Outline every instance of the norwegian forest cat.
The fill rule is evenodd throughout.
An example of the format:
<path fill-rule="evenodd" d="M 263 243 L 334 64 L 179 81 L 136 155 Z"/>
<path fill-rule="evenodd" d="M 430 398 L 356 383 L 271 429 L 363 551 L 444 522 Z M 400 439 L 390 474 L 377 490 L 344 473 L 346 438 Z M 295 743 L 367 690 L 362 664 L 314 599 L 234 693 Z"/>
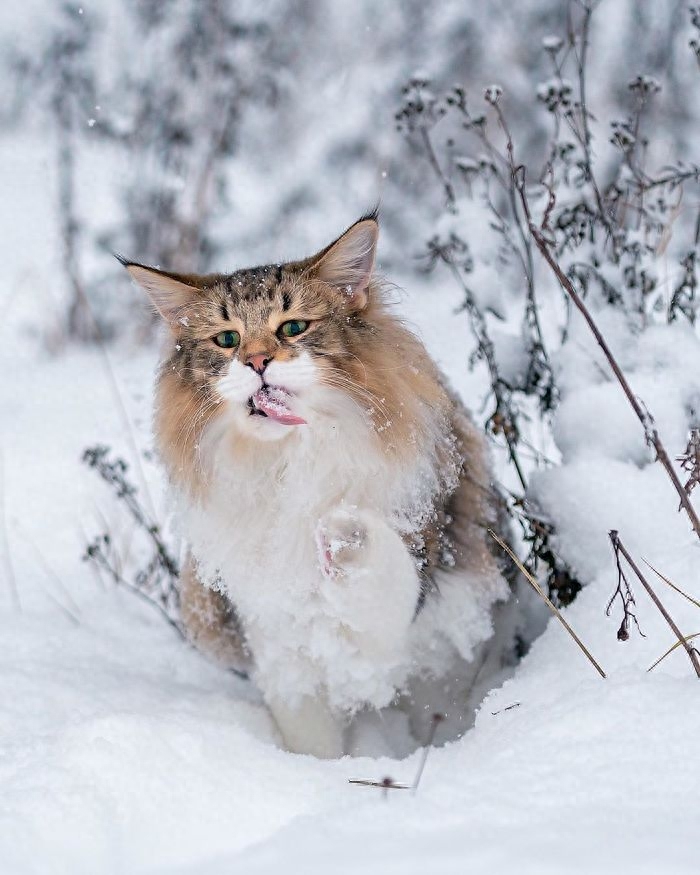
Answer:
<path fill-rule="evenodd" d="M 150 297 L 170 329 L 157 385 L 155 430 L 158 448 L 171 482 L 190 551 L 181 579 L 181 615 L 191 641 L 222 663 L 250 671 L 261 690 L 288 749 L 330 758 L 344 754 L 344 727 L 355 712 L 411 698 L 411 689 L 435 689 L 439 701 L 426 698 L 427 719 L 414 713 L 414 730 L 419 737 L 432 711 L 458 704 L 453 691 L 447 704 L 441 679 L 460 673 L 467 691 L 483 662 L 492 629 L 493 605 L 510 594 L 489 547 L 487 529 L 496 519 L 484 440 L 418 340 L 391 310 L 381 283 L 372 275 L 378 231 L 376 214 L 367 215 L 315 256 L 304 260 L 206 276 L 173 274 L 126 261 L 125 266 Z"/>

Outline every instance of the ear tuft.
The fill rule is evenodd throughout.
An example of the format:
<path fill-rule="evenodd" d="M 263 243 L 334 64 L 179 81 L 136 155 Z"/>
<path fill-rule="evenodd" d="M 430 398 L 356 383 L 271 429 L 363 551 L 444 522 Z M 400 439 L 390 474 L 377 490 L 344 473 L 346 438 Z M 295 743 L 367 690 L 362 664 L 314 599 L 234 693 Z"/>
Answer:
<path fill-rule="evenodd" d="M 184 309 L 195 301 L 198 295 L 198 289 L 184 282 L 176 274 L 170 274 L 138 264 L 129 262 L 117 256 L 118 260 L 125 266 L 131 276 L 148 294 L 154 306 L 168 323 L 174 324 Z"/>
<path fill-rule="evenodd" d="M 374 264 L 379 229 L 375 214 L 370 217 L 361 219 L 351 227 L 321 255 L 314 265 L 314 272 L 320 280 L 336 288 L 347 296 L 350 307 L 355 310 L 361 310 L 366 306 L 368 299 L 368 288 Z"/>

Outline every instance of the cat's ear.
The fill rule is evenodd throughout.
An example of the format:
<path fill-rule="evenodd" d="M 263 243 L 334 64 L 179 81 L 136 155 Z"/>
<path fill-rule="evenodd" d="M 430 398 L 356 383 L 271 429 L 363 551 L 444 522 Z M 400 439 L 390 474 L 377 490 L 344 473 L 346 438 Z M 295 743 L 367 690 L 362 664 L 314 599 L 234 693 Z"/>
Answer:
<path fill-rule="evenodd" d="M 154 306 L 168 324 L 174 324 L 187 308 L 198 299 L 199 294 L 197 288 L 185 281 L 190 278 L 164 272 L 139 264 L 130 262 L 117 256 L 132 277 L 148 294 Z"/>
<path fill-rule="evenodd" d="M 379 228 L 375 214 L 360 220 L 349 228 L 346 232 L 317 257 L 312 266 L 313 274 L 322 281 L 336 288 L 347 297 L 351 310 L 362 310 L 368 303 L 368 289 L 374 264 Z"/>

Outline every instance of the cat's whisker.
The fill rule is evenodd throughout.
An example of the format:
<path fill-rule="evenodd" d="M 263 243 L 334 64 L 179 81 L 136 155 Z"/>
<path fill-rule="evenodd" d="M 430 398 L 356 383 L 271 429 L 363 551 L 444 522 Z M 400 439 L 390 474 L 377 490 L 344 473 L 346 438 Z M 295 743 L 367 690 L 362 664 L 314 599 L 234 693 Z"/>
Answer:
<path fill-rule="evenodd" d="M 400 371 L 406 371 L 406 363 L 393 366 L 381 366 L 373 365 L 372 369 L 374 372 L 385 373 Z M 357 358 L 356 355 L 348 351 L 334 353 L 336 358 Z"/>
<path fill-rule="evenodd" d="M 352 398 L 354 392 L 369 406 L 365 413 L 371 413 L 376 410 L 388 423 L 390 420 L 389 412 L 383 403 L 373 394 L 356 385 L 336 382 L 329 382 L 328 385 L 344 390 L 347 395 Z"/>
<path fill-rule="evenodd" d="M 364 363 L 358 356 L 351 352 L 347 350 L 347 356 L 353 358 L 359 363 L 362 368 L 364 375 L 364 383 L 366 387 L 368 381 L 367 374 L 367 369 Z"/>
<path fill-rule="evenodd" d="M 355 392 L 362 397 L 372 406 L 377 408 L 387 422 L 390 420 L 389 412 L 385 403 L 374 393 L 365 386 L 360 385 L 354 381 L 346 374 L 336 369 L 328 369 L 323 374 L 322 379 L 329 384 L 333 384 L 337 388 L 341 388 L 349 391 L 350 393 Z M 326 380 L 326 375 L 331 378 Z"/>
<path fill-rule="evenodd" d="M 220 400 L 210 395 L 210 390 L 205 386 L 196 389 L 181 413 L 182 423 L 175 436 L 175 448 L 179 451 L 183 463 L 189 455 L 198 460 L 199 453 L 192 454 L 188 452 L 190 442 L 197 427 L 202 423 L 202 432 L 207 423 L 206 416 L 214 409 L 219 406 Z M 188 415 L 191 409 L 193 415 Z"/>

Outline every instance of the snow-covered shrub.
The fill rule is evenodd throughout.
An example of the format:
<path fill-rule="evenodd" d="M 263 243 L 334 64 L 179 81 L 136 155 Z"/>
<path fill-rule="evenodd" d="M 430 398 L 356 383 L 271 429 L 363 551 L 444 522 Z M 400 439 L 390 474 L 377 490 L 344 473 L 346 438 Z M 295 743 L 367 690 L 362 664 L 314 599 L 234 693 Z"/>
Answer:
<path fill-rule="evenodd" d="M 389 0 L 380 10 L 368 0 L 347 5 L 325 0 L 276 0 L 270 3 L 178 0 L 94 0 L 88 6 L 69 0 L 61 4 L 28 4 L 22 42 L 4 52 L 10 80 L 24 83 L 3 98 L 24 108 L 23 123 L 54 148 L 57 180 L 46 180 L 56 191 L 59 271 L 50 278 L 64 298 L 68 331 L 85 334 L 74 302 L 86 297 L 103 330 L 131 325 L 146 312 L 130 294 L 109 249 L 165 267 L 209 270 L 290 257 L 318 247 L 328 227 L 342 228 L 380 199 L 382 207 L 382 265 L 393 275 L 413 271 L 420 237 L 441 206 L 441 193 L 424 186 L 426 167 L 415 152 L 421 145 L 396 135 L 391 123 L 396 90 L 418 66 L 443 90 L 453 81 L 491 80 L 508 64 L 508 117 L 528 165 L 547 140 L 548 113 L 533 111 L 533 82 L 543 80 L 543 101 L 554 77 L 549 55 L 523 34 L 565 32 L 578 5 L 546 0 L 465 5 L 459 1 Z M 603 24 L 591 23 L 601 75 L 589 78 L 588 94 L 595 107 L 619 104 L 625 69 L 638 64 L 665 84 L 651 106 L 659 147 L 682 157 L 691 146 L 695 114 L 689 77 L 697 63 L 692 51 L 678 51 L 688 21 L 681 3 L 670 13 L 650 0 L 607 0 Z M 450 168 L 470 175 L 469 158 L 456 137 Z M 57 112 L 58 99 L 70 108 L 70 116 Z M 417 192 L 424 209 L 415 210 Z"/>
<path fill-rule="evenodd" d="M 128 174 L 119 194 L 122 207 L 117 225 L 105 237 L 110 246 L 137 261 L 167 265 L 171 270 L 196 271 L 207 267 L 217 249 L 211 234 L 212 220 L 217 211 L 230 206 L 226 164 L 237 151 L 243 115 L 248 105 L 271 106 L 275 94 L 274 43 L 268 16 L 239 4 L 216 0 L 203 4 L 190 0 L 165 5 L 147 0 L 130 0 L 125 5 L 133 38 L 138 40 L 142 63 L 136 67 L 122 65 L 112 85 L 111 112 L 102 118 L 102 128 L 128 156 Z"/>
<path fill-rule="evenodd" d="M 39 50 L 23 52 L 14 48 L 8 52 L 8 69 L 16 84 L 13 103 L 15 121 L 40 106 L 47 118 L 52 140 L 52 148 L 56 179 L 56 212 L 62 274 L 67 290 L 65 310 L 65 329 L 70 336 L 84 340 L 93 339 L 108 332 L 107 326 L 96 319 L 90 308 L 82 255 L 86 242 L 86 227 L 77 205 L 77 177 L 79 173 L 79 145 L 86 119 L 97 102 L 97 87 L 93 48 L 96 32 L 96 20 L 76 2 L 63 2 Z"/>
<path fill-rule="evenodd" d="M 485 365 L 492 389 L 486 426 L 507 455 L 511 469 L 502 495 L 530 545 L 529 564 L 546 563 L 551 596 L 565 604 L 594 573 L 600 552 L 582 537 L 576 514 L 565 517 L 577 500 L 571 469 L 581 458 L 598 459 L 601 472 L 609 459 L 645 467 L 656 454 L 644 443 L 650 432 L 636 420 L 585 324 L 572 315 L 571 301 L 540 254 L 534 224 L 540 229 L 540 240 L 593 316 L 657 422 L 672 455 L 680 454 L 697 422 L 700 376 L 692 364 L 698 356 L 693 330 L 697 316 L 698 164 L 683 159 L 667 160 L 670 141 L 684 155 L 684 144 L 655 123 L 654 104 L 666 82 L 630 67 L 621 114 L 600 98 L 594 105 L 589 94 L 619 94 L 620 82 L 608 79 L 590 86 L 596 2 L 570 3 L 565 35 L 544 36 L 540 53 L 549 68 L 545 81 L 532 80 L 528 106 L 530 130 L 549 129 L 538 151 L 536 139 L 522 134 L 522 104 L 512 97 L 507 83 L 487 86 L 478 98 L 459 85 L 441 92 L 422 73 L 408 81 L 396 122 L 432 169 L 435 190 L 441 193 L 445 209 L 427 243 L 426 268 L 445 265 L 460 288 L 477 347 L 469 363 Z M 699 13 L 694 9 L 682 28 L 676 19 L 670 32 L 669 78 L 677 111 L 693 116 L 697 84 L 683 78 L 698 44 Z M 607 534 L 590 523 L 597 547 Z M 679 80 L 687 87 L 688 101 L 677 100 Z M 674 515 L 673 493 L 669 491 L 665 514 Z M 639 58 L 650 54 L 642 41 Z"/>
<path fill-rule="evenodd" d="M 169 623 L 184 637 L 179 616 L 179 565 L 174 547 L 169 544 L 160 524 L 154 520 L 140 499 L 137 488 L 129 479 L 129 466 L 120 456 L 113 457 L 109 447 L 98 445 L 85 449 L 82 461 L 98 474 L 124 509 L 133 526 L 127 550 L 121 551 L 110 531 L 106 530 L 93 537 L 86 546 L 83 560 L 92 562 L 112 582 L 154 606 Z"/>

